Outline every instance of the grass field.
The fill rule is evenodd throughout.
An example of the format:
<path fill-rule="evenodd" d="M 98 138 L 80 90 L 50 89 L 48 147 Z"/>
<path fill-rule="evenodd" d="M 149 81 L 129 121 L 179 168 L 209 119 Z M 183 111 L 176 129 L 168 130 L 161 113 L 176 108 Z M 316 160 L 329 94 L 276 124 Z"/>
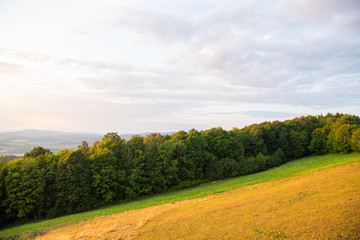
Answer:
<path fill-rule="evenodd" d="M 0 230 L 0 237 L 18 234 L 27 232 L 31 235 L 31 232 L 61 224 L 66 224 L 73 222 L 111 214 L 123 212 L 136 209 L 141 209 L 138 216 L 145 216 L 142 223 L 138 222 L 137 218 L 133 216 L 130 212 L 122 213 L 129 216 L 129 218 L 133 218 L 133 223 L 138 227 L 144 225 L 149 220 L 160 214 L 167 209 L 163 206 L 159 206 L 154 208 L 142 209 L 147 207 L 166 204 L 166 206 L 177 207 L 182 204 L 186 204 L 184 202 L 173 204 L 172 203 L 190 199 L 195 199 L 215 194 L 229 191 L 260 183 L 287 178 L 294 176 L 343 165 L 347 165 L 351 163 L 360 162 L 360 154 L 351 154 L 347 155 L 327 155 L 323 156 L 309 157 L 290 162 L 279 167 L 263 172 L 251 175 L 231 179 L 211 184 L 207 184 L 197 187 L 144 198 L 134 201 L 122 202 L 87 212 L 58 218 L 54 219 L 35 222 L 19 226 L 15 226 Z M 260 225 L 258 230 L 255 225 L 251 234 L 268 234 L 271 229 L 263 229 Z M 133 232 L 129 230 L 125 231 L 130 235 L 126 238 L 131 239 Z M 132 220 L 128 220 L 130 229 Z M 111 215 L 109 217 L 116 218 L 117 215 Z M 281 231 L 281 229 L 273 229 L 277 231 Z M 101 217 L 96 219 L 106 218 L 108 217 Z M 82 222 L 79 224 L 84 224 L 87 222 Z M 102 229 L 106 229 L 105 225 Z M 122 219 L 126 219 L 124 216 Z"/>
<path fill-rule="evenodd" d="M 360 163 L 319 172 L 269 183 L 258 184 L 222 194 L 201 199 L 201 201 L 189 202 L 185 204 L 161 213 L 153 217 L 137 230 L 136 239 L 238 239 L 273 239 L 277 236 L 281 239 L 360 239 Z"/>

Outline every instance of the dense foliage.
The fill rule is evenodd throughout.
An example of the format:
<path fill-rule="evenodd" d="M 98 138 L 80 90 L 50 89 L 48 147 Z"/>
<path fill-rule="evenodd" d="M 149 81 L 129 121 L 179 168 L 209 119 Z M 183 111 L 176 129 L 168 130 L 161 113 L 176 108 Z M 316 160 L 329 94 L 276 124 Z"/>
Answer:
<path fill-rule="evenodd" d="M 107 133 L 100 142 L 95 142 L 90 148 L 85 141 L 75 150 L 64 150 L 54 154 L 41 147 L 36 147 L 22 158 L 8 161 L 2 157 L 0 163 L 0 225 L 29 220 L 53 217 L 83 211 L 118 200 L 135 198 L 145 195 L 163 192 L 173 188 L 183 188 L 206 182 L 258 172 L 277 166 L 290 160 L 312 154 L 325 154 L 331 152 L 347 153 L 360 150 L 360 117 L 342 114 L 329 114 L 325 116 L 307 116 L 281 122 L 277 121 L 251 125 L 244 128 L 227 131 L 221 128 L 214 128 L 204 131 L 197 131 L 193 129 L 188 132 L 180 131 L 170 136 L 163 136 L 154 133 L 144 137 L 135 134 L 129 141 L 122 140 L 116 133 Z"/>

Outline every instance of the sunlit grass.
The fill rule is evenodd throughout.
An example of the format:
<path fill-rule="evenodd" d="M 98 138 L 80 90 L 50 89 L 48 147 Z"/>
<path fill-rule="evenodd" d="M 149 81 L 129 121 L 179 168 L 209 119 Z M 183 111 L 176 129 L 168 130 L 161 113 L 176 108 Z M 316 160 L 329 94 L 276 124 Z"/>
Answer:
<path fill-rule="evenodd" d="M 147 239 L 249 239 L 360 239 L 359 225 L 360 221 L 360 190 L 359 186 L 360 164 L 356 163 L 344 166 L 284 179 L 254 185 L 203 198 L 184 201 L 174 204 L 163 205 L 161 209 L 168 208 L 149 219 L 146 223 L 136 230 L 136 240 Z M 44 236 L 61 236 L 76 226 L 80 226 L 84 229 L 94 227 L 105 221 L 109 224 L 120 226 L 110 218 L 96 219 L 86 222 L 86 228 L 79 224 L 70 226 L 66 229 L 62 228 Z M 117 215 L 121 217 L 134 214 L 141 210 Z M 81 235 L 89 238 L 93 235 Z M 139 215 L 140 219 L 145 217 Z"/>
<path fill-rule="evenodd" d="M 23 225 L 10 227 L 0 230 L 0 237 L 4 236 L 13 235 L 66 223 L 89 219 L 94 217 L 124 212 L 130 210 L 138 209 L 172 202 L 176 202 L 184 200 L 198 198 L 214 194 L 232 190 L 259 183 L 291 177 L 305 173 L 338 166 L 345 165 L 360 161 L 360 153 L 347 154 L 349 155 L 337 154 L 332 154 L 321 156 L 316 156 L 308 157 L 287 163 L 279 167 L 262 172 L 246 176 L 226 180 L 219 182 L 207 184 L 191 188 L 143 198 L 131 201 L 122 201 L 90 211 L 82 213 L 70 215 L 53 219 L 33 222 Z"/>

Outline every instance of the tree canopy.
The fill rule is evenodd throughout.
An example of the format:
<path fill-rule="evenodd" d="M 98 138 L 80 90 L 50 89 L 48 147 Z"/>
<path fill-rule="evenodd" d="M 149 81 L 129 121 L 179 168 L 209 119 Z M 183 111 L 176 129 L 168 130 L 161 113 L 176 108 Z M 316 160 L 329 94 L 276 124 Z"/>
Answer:
<path fill-rule="evenodd" d="M 63 150 L 55 154 L 42 147 L 36 147 L 22 158 L 8 161 L 3 156 L 0 160 L 0 224 L 59 216 L 83 211 L 118 200 L 131 199 L 150 194 L 161 193 L 173 188 L 181 188 L 216 180 L 244 175 L 268 169 L 277 166 L 293 159 L 313 154 L 339 153 L 349 153 L 353 151 L 360 151 L 360 117 L 346 114 L 328 114 L 324 116 L 305 116 L 285 121 L 265 122 L 248 126 L 241 129 L 235 128 L 229 131 L 225 130 L 220 127 L 202 131 L 193 130 L 187 131 L 180 131 L 169 136 L 165 136 L 155 133 L 150 134 L 145 137 L 135 135 L 127 142 L 116 133 L 108 133 L 99 141 L 90 146 L 84 141 L 76 150 Z"/>

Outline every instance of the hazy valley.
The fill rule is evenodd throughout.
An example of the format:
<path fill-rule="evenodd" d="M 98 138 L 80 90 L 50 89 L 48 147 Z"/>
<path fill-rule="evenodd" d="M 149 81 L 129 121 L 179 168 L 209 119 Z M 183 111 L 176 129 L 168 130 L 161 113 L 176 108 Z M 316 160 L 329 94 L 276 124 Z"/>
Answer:
<path fill-rule="evenodd" d="M 54 154 L 63 149 L 76 149 L 83 141 L 87 141 L 90 146 L 96 141 L 101 141 L 103 134 L 94 133 L 72 132 L 51 131 L 47 130 L 39 130 L 27 129 L 29 130 L 24 130 L 8 132 L 0 132 L 0 154 L 7 155 L 12 155 L 21 156 L 30 151 L 35 147 L 40 146 L 51 150 Z M 135 134 L 120 134 L 119 136 L 123 139 L 128 140 Z M 145 136 L 150 133 L 142 133 L 137 135 Z M 161 133 L 164 134 L 172 134 L 170 133 Z"/>

